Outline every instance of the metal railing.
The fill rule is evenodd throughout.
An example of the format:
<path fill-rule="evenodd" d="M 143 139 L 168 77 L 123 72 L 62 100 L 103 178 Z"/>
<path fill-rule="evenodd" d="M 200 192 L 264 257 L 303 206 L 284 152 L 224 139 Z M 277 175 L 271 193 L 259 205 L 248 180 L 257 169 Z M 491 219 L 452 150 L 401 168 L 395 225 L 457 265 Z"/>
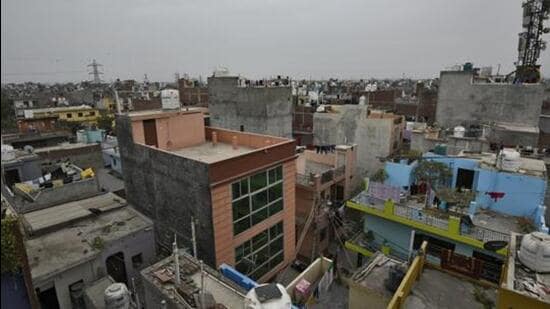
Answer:
<path fill-rule="evenodd" d="M 415 221 L 447 231 L 449 230 L 449 219 L 439 218 L 428 213 L 424 210 L 404 205 L 394 204 L 393 215 Z M 459 233 L 464 236 L 484 242 L 493 241 L 510 241 L 510 236 L 506 233 L 489 229 L 481 226 L 465 227 L 461 225 Z M 384 202 L 370 196 L 365 192 L 363 191 L 352 199 L 353 202 L 375 209 L 379 211 L 384 211 L 385 207 Z"/>
<path fill-rule="evenodd" d="M 470 237 L 479 240 L 483 242 L 492 241 L 503 241 L 510 242 L 510 235 L 505 233 L 493 230 L 478 226 L 467 228 L 461 228 L 461 235 Z"/>
<path fill-rule="evenodd" d="M 447 230 L 449 225 L 448 220 L 435 217 L 435 216 L 427 214 L 422 210 L 406 206 L 398 205 L 396 204 L 394 208 L 394 214 L 398 216 L 406 218 L 439 228 Z"/>

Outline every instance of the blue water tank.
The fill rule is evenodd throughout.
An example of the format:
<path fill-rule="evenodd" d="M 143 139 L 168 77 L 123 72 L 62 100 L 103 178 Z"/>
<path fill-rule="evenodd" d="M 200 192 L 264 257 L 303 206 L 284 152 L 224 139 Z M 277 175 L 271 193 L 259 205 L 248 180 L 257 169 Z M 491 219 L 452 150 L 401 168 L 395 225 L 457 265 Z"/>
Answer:
<path fill-rule="evenodd" d="M 257 286 L 258 286 L 258 283 L 254 281 L 254 280 L 243 274 L 238 271 L 232 267 L 224 263 L 220 267 L 220 272 L 227 278 L 231 280 L 248 291 Z"/>

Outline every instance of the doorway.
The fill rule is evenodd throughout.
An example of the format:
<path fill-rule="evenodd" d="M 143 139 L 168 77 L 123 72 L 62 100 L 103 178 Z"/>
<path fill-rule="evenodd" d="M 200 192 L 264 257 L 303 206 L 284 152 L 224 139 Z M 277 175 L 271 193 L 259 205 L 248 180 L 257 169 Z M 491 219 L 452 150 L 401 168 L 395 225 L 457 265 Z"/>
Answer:
<path fill-rule="evenodd" d="M 154 119 L 143 120 L 144 136 L 145 144 L 148 145 L 158 147 L 158 143 L 156 125 L 156 120 Z"/>
<path fill-rule="evenodd" d="M 58 300 L 56 293 L 55 286 L 52 287 L 43 291 L 39 291 L 41 290 L 39 289 L 36 290 L 38 298 L 39 301 L 42 309 L 58 309 L 60 308 Z"/>
<path fill-rule="evenodd" d="M 21 181 L 18 169 L 14 169 L 10 170 L 7 170 L 3 173 L 5 173 L 5 177 L 6 185 L 11 189 L 14 184 L 17 183 L 21 182 Z"/>
<path fill-rule="evenodd" d="M 455 187 L 457 188 L 468 189 L 472 190 L 474 179 L 474 172 L 475 171 L 466 169 L 458 168 L 456 183 Z"/>
<path fill-rule="evenodd" d="M 113 278 L 115 282 L 123 283 L 127 284 L 127 275 L 125 266 L 125 262 L 124 255 L 121 251 L 117 253 L 110 256 L 106 260 L 106 265 L 107 273 Z"/>

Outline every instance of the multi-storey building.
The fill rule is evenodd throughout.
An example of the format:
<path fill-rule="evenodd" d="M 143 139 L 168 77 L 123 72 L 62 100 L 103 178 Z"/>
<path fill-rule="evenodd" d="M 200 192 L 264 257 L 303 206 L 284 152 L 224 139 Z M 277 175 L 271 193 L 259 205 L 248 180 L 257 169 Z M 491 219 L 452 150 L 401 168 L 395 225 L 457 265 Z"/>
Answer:
<path fill-rule="evenodd" d="M 294 258 L 295 241 L 295 202 L 296 158 L 294 141 L 289 139 L 222 129 L 204 126 L 203 112 L 191 109 L 187 110 L 135 112 L 119 116 L 117 120 L 118 137 L 122 164 L 128 199 L 142 212 L 154 220 L 157 230 L 157 245 L 168 252 L 175 233 L 180 244 L 192 249 L 195 242 L 197 256 L 214 268 L 224 263 L 235 266 L 238 270 L 260 281 L 270 278 Z M 191 231 L 194 224 L 196 232 L 195 240 Z"/>
<path fill-rule="evenodd" d="M 546 169 L 543 161 L 521 157 L 512 165 L 502 165 L 500 160 L 493 154 L 464 154 L 460 156 L 440 156 L 429 153 L 425 155 L 422 160 L 438 162 L 448 167 L 451 175 L 444 185 L 432 188 L 414 175 L 420 161 L 387 162 L 385 169 L 387 177 L 383 183 L 371 181 L 366 190 L 347 202 L 347 206 L 350 210 L 363 212 L 362 231 L 346 243 L 347 248 L 364 256 L 370 256 L 373 251 L 379 250 L 406 259 L 425 239 L 430 243 L 428 247 L 429 260 L 438 264 L 454 258 L 471 259 L 470 266 L 479 263 L 479 269 L 465 272 L 466 275 L 478 276 L 497 283 L 511 231 L 522 233 L 534 230 L 548 232 L 544 218 L 545 209 L 544 196 L 546 185 Z"/>

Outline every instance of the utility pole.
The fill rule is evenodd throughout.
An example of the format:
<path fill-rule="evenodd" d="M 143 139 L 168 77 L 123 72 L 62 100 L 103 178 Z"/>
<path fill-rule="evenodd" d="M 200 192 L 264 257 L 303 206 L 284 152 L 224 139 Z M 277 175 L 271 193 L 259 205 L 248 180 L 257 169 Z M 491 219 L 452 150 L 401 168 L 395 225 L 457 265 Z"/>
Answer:
<path fill-rule="evenodd" d="M 193 215 L 191 218 L 191 223 L 192 239 L 193 251 L 193 255 L 196 259 L 197 257 L 197 253 L 196 238 L 195 221 Z"/>
<path fill-rule="evenodd" d="M 101 82 L 100 75 L 104 73 L 99 70 L 99 67 L 104 66 L 98 63 L 97 63 L 95 59 L 93 59 L 92 63 L 87 65 L 87 66 L 92 68 L 92 71 L 88 73 L 91 75 L 93 75 L 93 83 L 96 84 L 100 84 Z"/>
<path fill-rule="evenodd" d="M 180 275 L 179 255 L 178 251 L 177 242 L 177 236 L 178 235 L 174 234 L 173 252 L 174 256 L 175 272 L 176 281 L 175 279 L 177 285 L 180 285 L 181 280 Z"/>

